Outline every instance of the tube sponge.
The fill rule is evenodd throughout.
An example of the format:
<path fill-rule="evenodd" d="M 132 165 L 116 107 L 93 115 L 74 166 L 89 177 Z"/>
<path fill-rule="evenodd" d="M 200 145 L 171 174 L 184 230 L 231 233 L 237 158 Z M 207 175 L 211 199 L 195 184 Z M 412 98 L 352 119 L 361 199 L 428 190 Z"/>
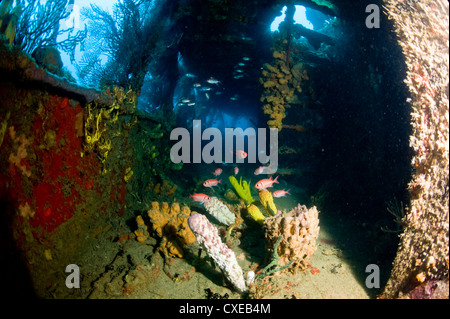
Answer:
<path fill-rule="evenodd" d="M 143 242 L 148 239 L 149 235 L 148 230 L 147 232 L 147 227 L 145 224 L 141 215 L 138 215 L 136 219 L 137 224 L 138 228 L 136 231 L 134 231 L 136 238 L 139 242 Z"/>
<path fill-rule="evenodd" d="M 247 207 L 247 211 L 252 218 L 261 225 L 263 225 L 265 217 L 261 212 L 257 206 L 253 204 L 252 204 Z"/>
<path fill-rule="evenodd" d="M 234 176 L 229 176 L 229 180 L 236 192 L 245 202 L 248 206 L 254 202 L 253 196 L 252 198 L 250 187 L 250 183 L 246 181 L 242 181 L 242 177 L 241 176 L 239 183 L 237 180 Z"/>
<path fill-rule="evenodd" d="M 234 253 L 230 248 L 221 241 L 217 228 L 211 224 L 205 216 L 197 213 L 194 213 L 188 220 L 189 226 L 196 237 L 198 242 L 207 252 L 221 270 L 227 279 L 232 283 L 235 288 L 241 292 L 246 292 L 247 290 L 242 269 L 238 264 Z"/>
<path fill-rule="evenodd" d="M 228 226 L 236 222 L 235 221 L 236 217 L 225 204 L 216 197 L 210 197 L 210 200 L 206 201 L 204 204 L 204 206 L 208 212 L 220 222 Z"/>
<path fill-rule="evenodd" d="M 259 193 L 260 202 L 262 203 L 265 209 L 269 215 L 273 216 L 277 213 L 277 209 L 274 203 L 273 198 L 273 197 L 270 191 L 266 190 L 260 190 Z"/>
<path fill-rule="evenodd" d="M 187 245 L 194 243 L 196 239 L 194 235 L 190 230 L 188 223 L 188 218 L 193 212 L 186 206 L 180 207 L 179 203 L 175 202 L 170 205 L 166 202 L 161 203 L 161 205 L 155 201 L 151 203 L 152 207 L 147 213 L 153 228 L 156 233 L 161 239 L 159 250 L 167 256 L 183 258 L 184 252 L 183 248 Z"/>

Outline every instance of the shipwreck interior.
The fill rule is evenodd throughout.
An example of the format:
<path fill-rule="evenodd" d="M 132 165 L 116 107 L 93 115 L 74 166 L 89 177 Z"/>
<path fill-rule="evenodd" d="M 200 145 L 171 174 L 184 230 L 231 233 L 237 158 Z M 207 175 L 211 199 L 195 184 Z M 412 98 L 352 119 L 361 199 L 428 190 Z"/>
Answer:
<path fill-rule="evenodd" d="M 388 18 L 381 1 L 297 1 L 157 0 L 143 10 L 146 1 L 121 1 L 122 11 L 116 6 L 116 39 L 100 25 L 89 24 L 83 51 L 73 47 L 74 62 L 60 49 L 26 48 L 18 42 L 20 22 L 13 41 L 4 22 L 14 18 L 14 6 L 2 16 L 0 54 L 0 177 L 1 224 L 0 266 L 10 297 L 69 298 L 337 298 L 377 298 L 390 277 L 412 195 L 408 186 L 412 179 L 411 116 L 411 94 L 404 80 L 408 75 L 407 61 L 399 43 L 393 20 Z M 234 251 L 244 273 L 261 271 L 273 255 L 264 226 L 251 218 L 248 207 L 228 182 L 233 174 L 252 185 L 267 176 L 254 176 L 259 164 L 239 164 L 239 173 L 228 163 L 174 163 L 171 159 L 171 131 L 178 126 L 192 132 L 194 120 L 201 120 L 202 128 L 215 127 L 223 133 L 226 128 L 277 128 L 278 138 L 278 189 L 290 190 L 290 195 L 274 201 L 280 211 L 288 212 L 299 204 L 317 208 L 320 230 L 312 257 L 293 271 L 281 271 L 257 281 L 245 296 L 238 293 L 205 253 L 199 254 L 199 246 L 186 225 L 194 211 L 209 216 L 204 204 L 192 200 L 191 194 L 204 193 L 224 201 L 241 221 L 226 228 L 213 218 L 208 218 L 219 230 L 220 237 Z M 81 288 L 68 289 L 66 267 L 72 263 L 80 267 Z M 379 267 L 379 284 L 367 288 L 368 264 Z M 380 9 L 378 27 L 368 27 L 369 3 Z M 206 189 L 203 183 L 220 166 L 219 186 Z M 99 11 L 91 10 L 91 22 L 101 16 Z M 252 187 L 250 197 L 258 199 L 258 190 Z M 346 280 L 349 286 L 342 286 L 339 280 Z M 270 217 L 258 203 L 266 218 Z M 71 72 L 69 64 L 77 65 Z"/>

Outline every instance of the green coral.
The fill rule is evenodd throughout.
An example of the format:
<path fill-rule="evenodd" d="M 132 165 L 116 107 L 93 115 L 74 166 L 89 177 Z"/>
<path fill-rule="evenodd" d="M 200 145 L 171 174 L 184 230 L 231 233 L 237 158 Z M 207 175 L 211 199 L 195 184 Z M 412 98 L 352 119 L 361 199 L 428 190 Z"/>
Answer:
<path fill-rule="evenodd" d="M 230 176 L 229 179 L 230 182 L 234 188 L 236 192 L 245 202 L 248 205 L 252 204 L 255 200 L 253 198 L 251 194 L 250 185 L 250 183 L 246 181 L 242 181 L 242 177 L 241 176 L 239 183 L 237 180 L 234 176 Z"/>

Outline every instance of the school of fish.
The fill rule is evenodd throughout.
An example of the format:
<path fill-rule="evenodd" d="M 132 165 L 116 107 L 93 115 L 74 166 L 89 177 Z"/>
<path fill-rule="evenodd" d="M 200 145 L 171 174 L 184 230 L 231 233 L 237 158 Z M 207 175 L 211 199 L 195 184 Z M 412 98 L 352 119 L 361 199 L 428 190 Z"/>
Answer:
<path fill-rule="evenodd" d="M 279 184 L 278 177 L 280 176 L 276 176 L 273 180 L 271 177 L 260 180 L 254 184 L 254 187 L 259 190 L 265 190 L 272 187 L 275 183 Z M 201 193 L 196 193 L 190 196 L 193 200 L 202 204 L 210 200 L 210 198 L 208 195 Z M 212 179 L 208 179 L 203 182 L 203 186 L 209 188 L 216 186 L 218 187 L 222 180 Z M 272 192 L 273 198 L 279 198 L 291 195 L 288 188 L 288 190 L 277 190 Z M 247 153 L 243 151 L 237 151 L 233 153 L 235 153 L 237 157 L 243 158 L 247 157 Z M 223 168 L 216 168 L 212 174 L 217 177 L 223 173 Z M 263 172 L 264 166 L 260 166 L 254 171 L 254 175 L 258 175 Z M 234 166 L 233 170 L 235 177 L 239 172 L 238 166 Z"/>

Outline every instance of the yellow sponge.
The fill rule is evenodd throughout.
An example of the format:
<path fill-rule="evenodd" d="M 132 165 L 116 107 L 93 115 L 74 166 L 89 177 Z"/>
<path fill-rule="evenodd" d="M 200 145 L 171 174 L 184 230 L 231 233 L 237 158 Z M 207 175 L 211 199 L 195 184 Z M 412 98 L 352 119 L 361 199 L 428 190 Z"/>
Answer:
<path fill-rule="evenodd" d="M 253 204 L 252 204 L 247 207 L 247 210 L 250 216 L 257 222 L 262 225 L 264 221 L 265 216 L 262 214 L 258 207 Z"/>
<path fill-rule="evenodd" d="M 266 190 L 260 190 L 259 193 L 260 202 L 262 203 L 265 209 L 269 215 L 273 216 L 277 213 L 277 209 L 274 203 L 273 198 L 273 197 L 270 191 Z"/>

